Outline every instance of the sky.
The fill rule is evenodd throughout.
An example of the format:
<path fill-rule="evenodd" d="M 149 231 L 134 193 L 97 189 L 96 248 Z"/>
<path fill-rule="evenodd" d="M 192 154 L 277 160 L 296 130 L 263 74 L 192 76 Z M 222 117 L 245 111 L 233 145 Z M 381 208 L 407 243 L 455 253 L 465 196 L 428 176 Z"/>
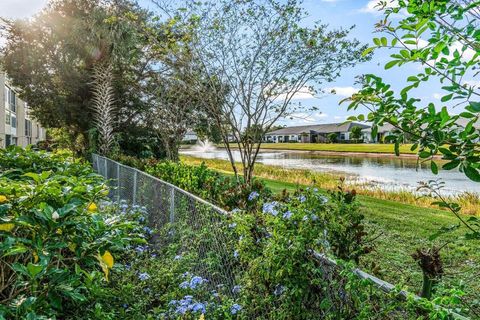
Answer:
<path fill-rule="evenodd" d="M 368 73 L 373 73 L 383 78 L 387 83 L 391 83 L 393 88 L 403 88 L 407 77 L 419 72 L 419 66 L 413 64 L 387 70 L 383 67 L 388 60 L 391 53 L 386 49 L 376 51 L 371 61 L 356 66 L 347 70 L 343 70 L 341 77 L 331 83 L 321 84 L 326 93 L 334 89 L 337 93 L 313 97 L 307 94 L 300 95 L 297 101 L 307 108 L 313 105 L 319 109 L 313 113 L 299 113 L 292 119 L 281 120 L 280 124 L 291 125 L 302 125 L 322 123 L 343 122 L 347 117 L 357 113 L 347 110 L 347 103 L 339 105 L 339 101 L 349 96 L 359 88 L 355 83 L 356 76 Z M 379 0 L 304 0 L 303 5 L 310 15 L 305 23 L 312 23 L 319 20 L 333 28 L 345 28 L 355 25 L 350 36 L 358 39 L 363 43 L 372 45 L 372 38 L 381 36 L 374 33 L 374 24 L 380 20 L 382 16 L 374 7 Z M 48 0 L 0 0 L 0 16 L 12 18 L 27 18 L 40 10 L 46 4 Z M 436 83 L 430 83 L 416 92 L 412 91 L 419 98 L 426 103 L 431 102 L 440 103 L 440 85 Z M 149 0 L 139 0 L 140 5 L 150 8 L 154 8 Z"/>

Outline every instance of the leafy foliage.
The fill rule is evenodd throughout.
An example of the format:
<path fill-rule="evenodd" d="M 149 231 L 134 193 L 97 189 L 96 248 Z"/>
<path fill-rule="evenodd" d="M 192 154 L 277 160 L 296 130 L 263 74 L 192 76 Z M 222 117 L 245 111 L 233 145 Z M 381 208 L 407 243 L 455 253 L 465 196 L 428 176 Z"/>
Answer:
<path fill-rule="evenodd" d="M 423 71 L 406 79 L 408 83 L 398 94 L 378 76 L 369 74 L 363 77 L 364 86 L 361 91 L 350 98 L 349 110 L 365 106 L 371 111 L 367 116 L 351 117 L 353 119 L 373 121 L 372 136 L 376 136 L 378 127 L 386 123 L 392 124 L 398 130 L 386 139 L 395 143 L 397 155 L 399 145 L 407 138 L 414 142 L 411 150 L 417 150 L 419 157 L 422 161 L 430 161 L 432 172 L 437 174 L 439 169 L 433 157 L 440 154 L 447 161 L 441 166 L 445 170 L 459 169 L 471 180 L 480 181 L 478 154 L 478 129 L 480 86 L 474 81 L 480 66 L 480 48 L 479 1 L 434 1 L 399 1 L 391 7 L 385 1 L 378 6 L 385 11 L 385 18 L 376 25 L 377 30 L 384 33 L 387 37 L 373 38 L 374 45 L 363 53 L 368 54 L 376 48 L 388 48 L 396 51 L 391 56 L 392 60 L 385 65 L 385 69 L 412 63 L 418 63 Z M 442 83 L 441 107 L 432 103 L 425 103 L 420 99 L 412 97 L 411 91 L 437 79 Z M 394 16 L 401 12 L 408 13 L 406 17 L 396 22 Z"/>
<path fill-rule="evenodd" d="M 161 179 L 199 196 L 229 210 L 237 208 L 246 209 L 252 207 L 252 203 L 247 200 L 249 196 L 253 191 L 259 196 L 267 196 L 272 193 L 259 181 L 255 181 L 250 185 L 238 182 L 233 177 L 229 177 L 222 175 L 216 171 L 207 168 L 205 164 L 198 166 L 193 166 L 174 162 L 164 161 L 146 168 L 147 172 Z"/>
<path fill-rule="evenodd" d="M 114 262 L 114 256 L 135 238 L 136 223 L 125 221 L 116 215 L 114 211 L 104 211 L 101 206 L 96 204 L 102 201 L 108 191 L 102 178 L 94 173 L 89 165 L 71 159 L 68 155 L 40 153 L 14 148 L 0 151 L 0 253 L 1 279 L 2 283 L 0 315 L 9 318 L 35 318 L 60 316 L 72 312 L 79 304 L 87 302 L 92 289 L 108 278 Z"/>

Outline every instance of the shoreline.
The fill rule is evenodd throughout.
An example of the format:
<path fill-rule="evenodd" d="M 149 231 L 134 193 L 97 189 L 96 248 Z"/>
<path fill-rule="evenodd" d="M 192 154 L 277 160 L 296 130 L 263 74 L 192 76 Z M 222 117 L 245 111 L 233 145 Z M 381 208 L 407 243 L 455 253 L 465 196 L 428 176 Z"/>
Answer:
<path fill-rule="evenodd" d="M 322 150 L 308 150 L 281 148 L 283 149 L 267 148 L 260 148 L 260 152 L 283 152 L 302 153 L 306 153 L 322 155 L 334 155 L 359 157 L 382 158 L 397 158 L 415 160 L 419 157 L 417 154 L 400 153 L 398 156 L 393 153 L 373 152 L 342 151 Z M 441 156 L 437 155 L 433 157 L 437 160 L 441 160 Z M 225 146 L 215 146 L 215 148 L 220 149 L 225 149 Z M 233 145 L 231 148 L 233 150 L 239 149 Z M 190 147 L 184 149 L 190 149 Z"/>

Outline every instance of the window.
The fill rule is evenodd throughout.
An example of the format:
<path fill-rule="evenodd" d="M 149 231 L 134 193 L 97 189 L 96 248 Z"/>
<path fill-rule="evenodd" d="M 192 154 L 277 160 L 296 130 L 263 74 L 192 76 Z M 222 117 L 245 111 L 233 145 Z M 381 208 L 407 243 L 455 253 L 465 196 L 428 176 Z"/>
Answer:
<path fill-rule="evenodd" d="M 18 143 L 18 138 L 16 137 L 12 137 L 12 141 L 11 144 L 13 145 L 17 145 Z"/>
<path fill-rule="evenodd" d="M 10 91 L 10 110 L 14 112 L 16 112 L 16 97 L 15 93 L 11 90 Z"/>
<path fill-rule="evenodd" d="M 11 124 L 12 128 L 17 128 L 17 118 L 13 116 L 11 118 Z"/>
<path fill-rule="evenodd" d="M 340 135 L 340 140 L 345 140 L 345 135 L 346 134 L 342 133 Z"/>
<path fill-rule="evenodd" d="M 26 119 L 25 120 L 25 136 L 27 137 L 31 137 L 32 133 L 32 125 L 30 120 Z"/>
<path fill-rule="evenodd" d="M 6 111 L 6 122 L 4 122 L 8 125 L 11 125 L 11 115 L 9 111 Z"/>
<path fill-rule="evenodd" d="M 11 135 L 6 135 L 5 144 L 6 148 L 7 147 L 11 145 Z"/>
<path fill-rule="evenodd" d="M 6 102 L 5 106 L 9 109 L 14 112 L 16 112 L 16 96 L 15 92 L 10 89 L 9 87 L 5 87 L 5 102 Z"/>

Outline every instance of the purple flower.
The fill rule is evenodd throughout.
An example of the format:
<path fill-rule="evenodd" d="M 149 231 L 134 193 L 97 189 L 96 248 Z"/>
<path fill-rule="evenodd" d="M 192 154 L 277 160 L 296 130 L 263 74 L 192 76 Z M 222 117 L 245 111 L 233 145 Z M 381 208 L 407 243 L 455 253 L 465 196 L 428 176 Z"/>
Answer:
<path fill-rule="evenodd" d="M 138 276 L 139 280 L 144 281 L 149 279 L 150 277 L 151 276 L 147 273 L 140 273 Z"/>
<path fill-rule="evenodd" d="M 232 315 L 234 315 L 241 311 L 242 309 L 242 307 L 238 304 L 234 304 L 233 306 L 232 304 L 230 311 Z"/>
<path fill-rule="evenodd" d="M 142 253 L 149 248 L 147 247 L 149 246 L 144 245 L 146 246 L 137 246 L 135 249 L 135 251 L 139 252 L 137 253 Z"/>
<path fill-rule="evenodd" d="M 239 253 L 238 250 L 235 250 L 233 256 L 235 257 L 233 258 L 238 258 L 239 257 Z"/>
<path fill-rule="evenodd" d="M 144 230 L 146 234 L 151 235 L 153 232 L 153 230 L 147 226 L 146 226 L 142 229 Z"/>
<path fill-rule="evenodd" d="M 292 212 L 290 211 L 288 211 L 284 213 L 283 216 L 284 219 L 290 219 L 292 215 Z"/>
<path fill-rule="evenodd" d="M 175 311 L 177 314 L 181 314 L 181 315 L 185 314 L 188 310 L 188 307 L 186 306 L 181 305 L 177 307 Z"/>
<path fill-rule="evenodd" d="M 306 201 L 306 197 L 304 195 L 300 195 L 298 198 L 298 200 L 302 203 Z"/>
<path fill-rule="evenodd" d="M 257 198 L 258 198 L 259 194 L 258 192 L 254 191 L 253 192 L 252 191 L 248 197 L 248 200 L 251 201 L 252 201 Z"/>
<path fill-rule="evenodd" d="M 276 208 L 276 207 L 278 203 L 275 201 L 268 203 L 264 203 L 262 207 L 262 212 L 265 214 L 270 214 L 274 216 L 275 216 L 279 213 L 278 212 Z"/>
<path fill-rule="evenodd" d="M 194 312 L 197 312 L 206 313 L 206 308 L 204 304 L 199 302 L 196 303 L 195 303 L 191 306 L 191 310 Z"/>
<path fill-rule="evenodd" d="M 179 286 L 180 288 L 185 289 L 189 287 L 189 282 L 187 281 L 182 282 Z"/>
<path fill-rule="evenodd" d="M 328 198 L 324 196 L 319 195 L 318 198 L 319 199 L 321 200 L 322 204 L 326 204 L 328 202 Z"/>
<path fill-rule="evenodd" d="M 207 280 L 202 278 L 203 277 L 198 276 L 194 276 L 190 281 L 190 287 L 191 289 L 195 289 L 202 284 L 206 282 L 207 282 Z"/>

